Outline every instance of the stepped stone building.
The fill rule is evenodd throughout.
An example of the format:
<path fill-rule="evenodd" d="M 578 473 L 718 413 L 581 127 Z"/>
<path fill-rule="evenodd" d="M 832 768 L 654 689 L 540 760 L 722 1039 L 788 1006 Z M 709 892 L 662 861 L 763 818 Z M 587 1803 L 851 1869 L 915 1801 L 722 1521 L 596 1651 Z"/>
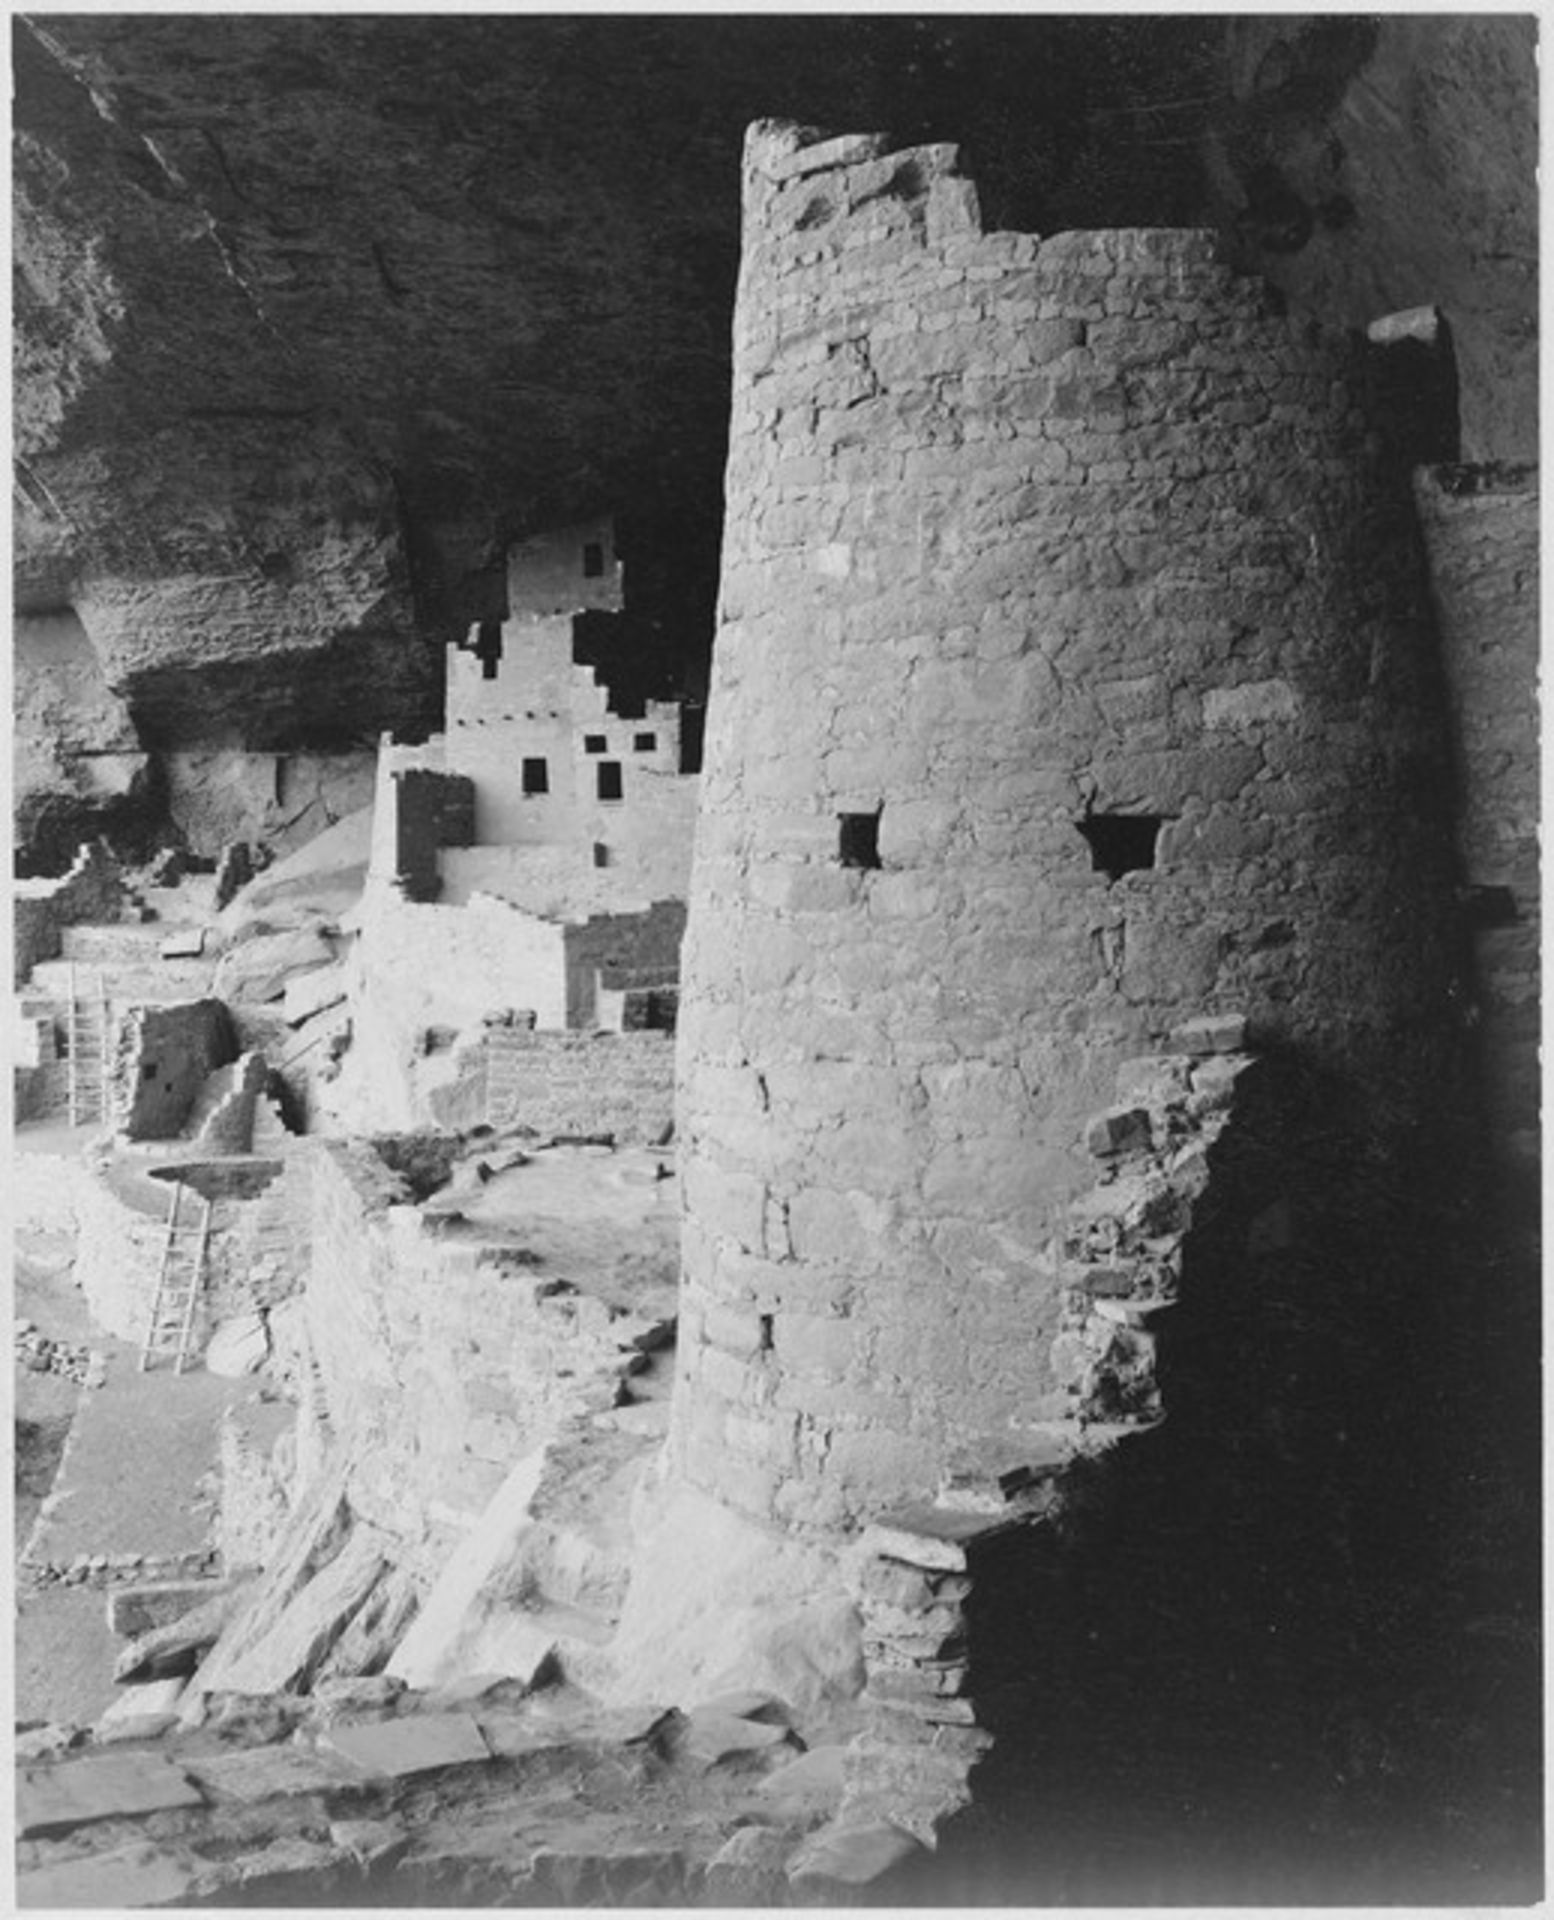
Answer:
<path fill-rule="evenodd" d="M 405 1060 L 419 1050 L 429 1029 L 466 1029 L 491 1013 L 531 1014 L 539 1030 L 662 1025 L 672 1017 L 699 782 L 684 765 L 680 704 L 617 690 L 587 655 L 582 620 L 620 612 L 623 575 L 608 520 L 531 539 L 509 554 L 507 620 L 480 624 L 448 657 L 445 731 L 421 746 L 382 742 L 356 968 L 357 1071 L 378 1076 L 373 1111 L 393 1110 Z"/>
<path fill-rule="evenodd" d="M 1424 561 L 1405 468 L 1371 427 L 1372 356 L 1362 338 L 1285 315 L 1279 297 L 1221 264 L 1213 236 L 1192 230 L 985 234 L 954 148 L 813 135 L 767 122 L 749 135 L 721 604 L 685 972 L 679 1117 L 685 1204 L 680 1366 L 665 1484 L 781 1538 L 836 1541 L 908 1496 L 932 1500 L 966 1457 L 1035 1458 L 1075 1413 L 1065 1213 L 1095 1178 L 1085 1132 L 1126 1057 L 1172 1051 L 1171 1033 L 1206 1016 L 1244 1015 L 1256 1045 L 1325 1078 L 1356 1137 L 1412 1140 L 1456 1071 L 1457 924 L 1446 737 Z M 1268 1217 L 1306 1229 L 1323 1203 L 1292 1167 Z M 641 1619 L 676 1606 L 643 1557 Z"/>

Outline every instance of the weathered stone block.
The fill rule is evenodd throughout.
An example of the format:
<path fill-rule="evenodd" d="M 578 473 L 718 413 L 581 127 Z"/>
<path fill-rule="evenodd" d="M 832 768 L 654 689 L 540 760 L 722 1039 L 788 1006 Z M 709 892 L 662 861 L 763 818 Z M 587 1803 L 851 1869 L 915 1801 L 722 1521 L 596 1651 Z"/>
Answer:
<path fill-rule="evenodd" d="M 1152 1131 L 1151 1118 L 1146 1108 L 1129 1107 L 1109 1110 L 1092 1118 L 1085 1127 L 1085 1146 L 1095 1158 L 1110 1158 L 1124 1153 L 1145 1150 L 1151 1145 Z"/>
<path fill-rule="evenodd" d="M 1235 1053 L 1245 1050 L 1247 1035 L 1246 1016 L 1239 1014 L 1227 1014 L 1202 1017 L 1186 1022 L 1172 1030 L 1168 1043 L 1172 1050 L 1195 1056 Z"/>
<path fill-rule="evenodd" d="M 492 1755 L 474 1719 L 462 1712 L 417 1715 L 366 1724 L 338 1725 L 321 1736 L 321 1745 L 369 1773 L 403 1778 L 458 1765 L 488 1763 Z"/>
<path fill-rule="evenodd" d="M 132 1818 L 160 1811 L 203 1805 L 203 1795 L 183 1771 L 156 1755 L 137 1753 L 64 1761 L 48 1769 L 23 1770 L 17 1784 L 17 1837 L 69 1830 L 98 1820 Z"/>

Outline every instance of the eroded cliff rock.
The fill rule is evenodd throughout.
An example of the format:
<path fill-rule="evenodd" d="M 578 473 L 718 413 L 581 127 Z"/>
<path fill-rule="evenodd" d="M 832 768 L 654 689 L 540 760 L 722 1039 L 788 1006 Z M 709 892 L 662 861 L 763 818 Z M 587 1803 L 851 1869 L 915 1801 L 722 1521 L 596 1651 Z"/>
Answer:
<path fill-rule="evenodd" d="M 1228 98 L 1211 116 L 1206 148 L 1214 211 L 1239 234 L 1255 267 L 1286 290 L 1298 307 L 1359 327 L 1390 311 L 1434 304 L 1448 319 L 1457 352 L 1463 460 L 1531 460 L 1537 453 L 1537 80 L 1534 15 L 1465 13 L 1427 16 L 1254 16 L 1226 22 L 1224 82 Z"/>

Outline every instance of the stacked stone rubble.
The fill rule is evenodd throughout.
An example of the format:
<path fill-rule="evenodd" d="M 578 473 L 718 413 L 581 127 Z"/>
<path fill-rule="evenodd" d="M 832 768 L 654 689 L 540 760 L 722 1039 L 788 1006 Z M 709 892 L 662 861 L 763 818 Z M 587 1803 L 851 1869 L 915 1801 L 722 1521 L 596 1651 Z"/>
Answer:
<path fill-rule="evenodd" d="M 1155 1360 L 1160 1324 L 1179 1297 L 1183 1252 L 1196 1203 L 1209 1185 L 1211 1150 L 1232 1117 L 1237 1084 L 1255 1061 L 1245 1049 L 1245 1020 L 1233 1015 L 1189 1022 L 1172 1032 L 1166 1053 L 1127 1060 L 1117 1071 L 1118 1104 L 1093 1118 L 1086 1129 L 1086 1147 L 1103 1168 L 1099 1185 L 1072 1204 L 1062 1236 L 1063 1313 L 1053 1355 L 1054 1369 L 1068 1393 L 1070 1418 L 1139 1425 L 1162 1415 Z"/>

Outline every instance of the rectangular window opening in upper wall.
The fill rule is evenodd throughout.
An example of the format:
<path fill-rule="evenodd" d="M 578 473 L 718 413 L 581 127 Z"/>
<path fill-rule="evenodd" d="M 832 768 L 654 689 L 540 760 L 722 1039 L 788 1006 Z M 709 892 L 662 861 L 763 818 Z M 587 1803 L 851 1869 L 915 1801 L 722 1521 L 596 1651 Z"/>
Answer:
<path fill-rule="evenodd" d="M 588 754 L 603 754 L 607 748 L 607 736 L 596 734 L 586 734 L 584 738 L 584 751 Z"/>
<path fill-rule="evenodd" d="M 588 578 L 602 577 L 605 571 L 604 549 L 601 543 L 591 542 L 584 544 L 582 552 L 584 576 Z"/>
<path fill-rule="evenodd" d="M 648 731 L 635 733 L 633 740 L 633 751 L 638 752 L 654 752 L 658 746 L 656 732 Z"/>
<path fill-rule="evenodd" d="M 548 764 L 544 757 L 525 757 L 522 762 L 522 790 L 525 795 L 538 795 L 548 793 Z"/>
<path fill-rule="evenodd" d="M 597 796 L 601 801 L 619 801 L 623 796 L 622 768 L 618 761 L 601 761 L 596 768 Z"/>

